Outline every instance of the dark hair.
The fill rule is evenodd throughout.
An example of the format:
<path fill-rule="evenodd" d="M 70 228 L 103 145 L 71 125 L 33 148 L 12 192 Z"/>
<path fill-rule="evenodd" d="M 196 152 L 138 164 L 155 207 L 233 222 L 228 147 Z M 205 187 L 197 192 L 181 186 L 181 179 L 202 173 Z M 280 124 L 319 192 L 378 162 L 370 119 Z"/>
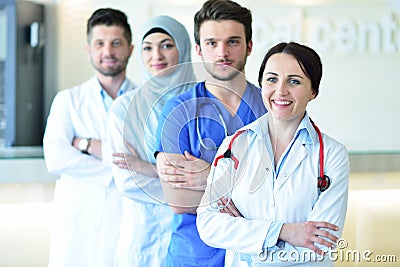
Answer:
<path fill-rule="evenodd" d="M 296 58 L 296 59 L 305 75 L 311 80 L 312 89 L 316 97 L 319 92 L 319 87 L 322 76 L 322 65 L 321 60 L 317 52 L 310 47 L 293 42 L 285 43 L 287 42 L 282 42 L 269 49 L 264 58 L 259 71 L 258 81 L 261 88 L 262 84 L 263 76 L 267 61 L 273 55 L 277 53 L 283 53 L 291 55 Z"/>
<path fill-rule="evenodd" d="M 118 26 L 124 29 L 124 37 L 130 45 L 132 41 L 132 34 L 130 26 L 128 22 L 127 17 L 122 11 L 110 8 L 100 8 L 95 11 L 88 20 L 87 25 L 87 39 L 89 43 L 91 38 L 92 33 L 92 29 L 96 26 L 100 25 L 113 26 Z"/>
<path fill-rule="evenodd" d="M 142 41 L 149 35 L 155 33 L 162 33 L 170 36 L 171 38 L 171 35 L 165 30 L 159 27 L 157 27 L 150 29 L 143 37 Z"/>
<path fill-rule="evenodd" d="M 199 33 L 201 24 L 206 21 L 210 20 L 214 20 L 218 21 L 223 20 L 233 20 L 243 24 L 245 31 L 246 39 L 246 43 L 252 40 L 252 16 L 250 10 L 230 0 L 207 0 L 203 5 L 201 9 L 195 14 L 194 21 L 194 36 L 196 44 L 200 46 L 200 38 Z"/>

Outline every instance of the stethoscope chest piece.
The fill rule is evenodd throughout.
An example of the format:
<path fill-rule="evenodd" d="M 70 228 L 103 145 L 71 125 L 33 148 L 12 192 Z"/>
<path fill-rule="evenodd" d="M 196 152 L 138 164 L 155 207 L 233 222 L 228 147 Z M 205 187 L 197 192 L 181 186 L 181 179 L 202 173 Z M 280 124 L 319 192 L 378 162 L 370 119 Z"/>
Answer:
<path fill-rule="evenodd" d="M 327 175 L 323 175 L 323 177 L 318 177 L 318 187 L 321 192 L 323 192 L 329 188 L 330 184 L 330 179 Z"/>
<path fill-rule="evenodd" d="M 324 173 L 324 148 L 322 135 L 319 129 L 311 119 L 310 117 L 310 120 L 317 133 L 319 141 L 319 147 L 320 145 L 319 152 L 320 164 L 318 180 L 318 188 L 321 193 L 327 190 L 329 187 L 331 183 L 330 178 L 326 175 Z"/>

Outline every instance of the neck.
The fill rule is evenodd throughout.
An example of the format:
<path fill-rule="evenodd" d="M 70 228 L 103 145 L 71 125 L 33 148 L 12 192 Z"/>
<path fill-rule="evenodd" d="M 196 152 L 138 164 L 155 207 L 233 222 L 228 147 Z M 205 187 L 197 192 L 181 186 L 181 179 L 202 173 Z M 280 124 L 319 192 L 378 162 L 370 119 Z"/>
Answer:
<path fill-rule="evenodd" d="M 117 97 L 117 94 L 122 84 L 126 77 L 124 72 L 119 75 L 115 76 L 106 76 L 97 74 L 97 77 L 102 87 L 107 93 L 109 95 L 114 99 Z"/>
<path fill-rule="evenodd" d="M 268 127 L 269 131 L 270 139 L 273 149 L 275 163 L 275 167 L 283 153 L 292 140 L 297 129 L 299 125 L 300 121 L 294 120 L 284 121 L 278 120 L 273 118 L 272 114 L 268 114 Z"/>
<path fill-rule="evenodd" d="M 210 92 L 219 100 L 224 104 L 227 109 L 233 116 L 236 112 L 241 102 L 244 93 L 247 87 L 247 82 L 244 75 L 237 75 L 236 77 L 228 81 L 221 81 L 214 79 L 207 79 L 205 83 L 206 89 Z"/>

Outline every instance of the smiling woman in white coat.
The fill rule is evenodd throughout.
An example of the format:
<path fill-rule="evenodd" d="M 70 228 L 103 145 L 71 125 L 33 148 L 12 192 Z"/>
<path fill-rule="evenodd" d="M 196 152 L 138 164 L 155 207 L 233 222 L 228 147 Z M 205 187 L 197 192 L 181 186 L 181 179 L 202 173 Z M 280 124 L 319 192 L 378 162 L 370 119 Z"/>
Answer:
<path fill-rule="evenodd" d="M 334 266 L 328 252 L 333 249 L 342 232 L 347 208 L 348 182 L 350 168 L 347 150 L 345 146 L 320 131 L 310 118 L 306 110 L 309 101 L 314 100 L 319 92 L 319 86 L 322 75 L 322 64 L 319 55 L 311 48 L 296 42 L 278 44 L 270 49 L 265 56 L 259 72 L 259 83 L 262 88 L 263 101 L 269 113 L 241 129 L 234 135 L 225 139 L 218 152 L 208 179 L 206 192 L 198 209 L 197 226 L 201 237 L 208 245 L 227 249 L 226 266 L 258 266 L 262 265 L 285 266 L 293 265 L 304 266 Z"/>

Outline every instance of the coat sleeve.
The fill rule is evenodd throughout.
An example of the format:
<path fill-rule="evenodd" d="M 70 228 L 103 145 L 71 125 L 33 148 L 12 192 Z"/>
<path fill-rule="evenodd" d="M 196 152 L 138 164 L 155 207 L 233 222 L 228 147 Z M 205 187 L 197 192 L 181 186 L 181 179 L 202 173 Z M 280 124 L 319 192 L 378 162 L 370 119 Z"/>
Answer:
<path fill-rule="evenodd" d="M 102 161 L 90 155 L 85 154 L 72 146 L 72 142 L 75 135 L 74 123 L 71 119 L 70 113 L 73 112 L 69 90 L 65 90 L 58 93 L 54 99 L 51 108 L 49 116 L 48 116 L 46 128 L 43 140 L 43 147 L 46 166 L 49 172 L 60 175 L 62 174 L 74 177 L 91 177 L 104 175 L 104 174 L 108 167 L 101 163 Z"/>
<path fill-rule="evenodd" d="M 272 222 L 261 220 L 250 220 L 240 217 L 231 217 L 230 215 L 220 212 L 216 207 L 219 197 L 229 197 L 229 192 L 232 186 L 232 167 L 231 169 L 232 159 L 220 159 L 216 168 L 213 163 L 208 177 L 207 186 L 200 205 L 197 210 L 197 226 L 201 239 L 207 244 L 213 247 L 223 248 L 234 251 L 238 251 L 249 254 L 260 253 Z M 226 150 L 231 138 L 229 137 L 224 140 L 216 155 L 222 155 Z M 238 139 L 234 142 L 240 142 Z"/>
<path fill-rule="evenodd" d="M 139 173 L 132 169 L 123 169 L 112 163 L 112 171 L 118 191 L 124 196 L 136 201 L 143 202 L 159 203 L 163 198 L 160 182 L 158 178 L 150 177 Z M 126 124 L 125 115 L 129 105 L 125 107 L 121 102 L 115 102 L 111 108 L 109 114 L 109 132 L 108 136 L 110 149 L 110 153 L 128 153 L 128 149 L 125 145 L 124 141 L 129 139 L 131 145 L 135 148 L 138 144 L 138 142 L 132 143 L 135 139 L 124 136 L 124 131 L 127 131 L 124 127 L 130 128 Z"/>
<path fill-rule="evenodd" d="M 336 225 L 341 229 L 337 232 L 333 232 L 331 233 L 341 238 L 343 228 L 345 221 L 347 209 L 348 193 L 348 187 L 350 168 L 348 153 L 346 148 L 340 144 L 335 144 L 330 146 L 325 145 L 325 174 L 329 177 L 331 184 L 329 188 L 325 191 L 320 193 L 318 199 L 315 204 L 312 211 L 308 217 L 308 221 L 326 221 Z M 324 144 L 328 144 L 331 142 L 324 139 Z"/>

